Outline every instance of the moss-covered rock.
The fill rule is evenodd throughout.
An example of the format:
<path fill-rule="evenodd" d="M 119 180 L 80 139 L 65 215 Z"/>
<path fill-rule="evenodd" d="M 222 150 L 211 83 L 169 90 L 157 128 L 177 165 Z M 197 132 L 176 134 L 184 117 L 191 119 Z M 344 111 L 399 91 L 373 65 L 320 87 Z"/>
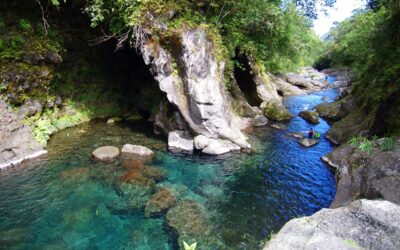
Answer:
<path fill-rule="evenodd" d="M 298 115 L 307 121 L 314 124 L 318 124 L 319 122 L 319 117 L 317 112 L 308 110 L 306 111 L 301 111 Z"/>
<path fill-rule="evenodd" d="M 367 116 L 360 111 L 355 112 L 350 114 L 338 122 L 333 125 L 326 135 L 326 138 L 330 140 L 333 144 L 342 144 L 347 142 L 354 136 L 364 135 L 368 135 L 369 125 L 369 120 Z"/>
<path fill-rule="evenodd" d="M 292 117 L 292 115 L 287 109 L 280 101 L 276 100 L 277 101 L 273 101 L 266 103 L 264 103 L 260 106 L 263 110 L 265 116 L 271 120 L 280 121 L 290 120 Z"/>

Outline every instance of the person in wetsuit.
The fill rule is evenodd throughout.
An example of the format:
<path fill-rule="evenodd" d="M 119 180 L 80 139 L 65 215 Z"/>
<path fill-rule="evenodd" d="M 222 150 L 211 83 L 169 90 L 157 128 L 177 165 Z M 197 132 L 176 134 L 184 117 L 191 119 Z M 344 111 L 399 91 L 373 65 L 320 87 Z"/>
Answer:
<path fill-rule="evenodd" d="M 308 136 L 310 139 L 313 138 L 314 134 L 314 132 L 312 128 L 311 127 L 308 133 Z"/>

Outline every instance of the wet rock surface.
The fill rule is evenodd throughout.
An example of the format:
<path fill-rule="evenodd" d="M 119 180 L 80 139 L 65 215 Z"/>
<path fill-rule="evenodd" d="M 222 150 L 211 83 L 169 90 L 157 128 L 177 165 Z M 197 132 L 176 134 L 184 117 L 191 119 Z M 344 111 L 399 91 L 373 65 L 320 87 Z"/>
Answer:
<path fill-rule="evenodd" d="M 319 116 L 332 122 L 338 121 L 346 116 L 352 111 L 355 109 L 355 103 L 352 97 L 351 96 L 347 96 L 347 97 L 331 103 L 323 103 L 316 106 L 315 109 L 317 112 Z"/>
<path fill-rule="evenodd" d="M 299 144 L 300 144 L 305 147 L 311 147 L 315 145 L 319 142 L 317 139 L 305 138 L 301 139 L 298 140 Z"/>
<path fill-rule="evenodd" d="M 31 130 L 28 126 L 23 125 L 22 121 L 14 111 L 4 101 L 0 100 L 0 168 L 8 166 L 10 162 L 15 162 L 38 153 L 42 152 L 43 146 L 37 143 L 34 139 Z"/>
<path fill-rule="evenodd" d="M 387 201 L 358 200 L 345 207 L 333 209 L 323 209 L 311 216 L 297 219 L 293 219 L 287 223 L 271 241 L 266 244 L 263 250 L 288 249 L 353 249 L 357 248 L 366 249 L 391 249 L 395 250 L 400 248 L 400 208 L 399 206 Z"/>

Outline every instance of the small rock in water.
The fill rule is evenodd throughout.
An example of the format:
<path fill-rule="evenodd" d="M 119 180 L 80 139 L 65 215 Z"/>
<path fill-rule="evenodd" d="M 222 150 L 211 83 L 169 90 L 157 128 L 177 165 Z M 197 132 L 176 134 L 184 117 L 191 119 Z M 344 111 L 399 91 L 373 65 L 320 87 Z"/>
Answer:
<path fill-rule="evenodd" d="M 154 152 L 148 148 L 143 146 L 138 145 L 126 144 L 124 145 L 123 146 L 121 152 L 124 153 L 133 154 L 144 157 L 150 156 L 154 154 Z"/>
<path fill-rule="evenodd" d="M 252 121 L 252 125 L 256 127 L 263 126 L 267 125 L 268 123 L 268 118 L 263 115 L 257 115 Z"/>
<path fill-rule="evenodd" d="M 92 156 L 97 160 L 104 161 L 108 161 L 113 159 L 119 155 L 120 153 L 118 148 L 113 146 L 103 146 L 105 147 L 100 147 L 95 150 L 92 152 Z"/>
<path fill-rule="evenodd" d="M 194 145 L 193 139 L 191 138 L 189 134 L 184 131 L 175 130 L 177 131 L 170 132 L 168 138 L 168 148 L 171 152 L 176 153 L 189 153 L 189 154 L 193 153 Z"/>
<path fill-rule="evenodd" d="M 276 129 L 281 130 L 286 130 L 287 128 L 287 126 L 281 123 L 273 123 L 275 124 L 271 124 L 270 126 Z"/>
<path fill-rule="evenodd" d="M 298 115 L 307 121 L 314 124 L 318 124 L 319 122 L 319 117 L 317 112 L 315 111 L 305 110 L 307 111 L 301 111 Z"/>
<path fill-rule="evenodd" d="M 302 139 L 301 139 L 298 141 L 302 146 L 307 147 L 311 147 L 315 145 L 319 142 L 317 139 L 304 138 Z"/>
<path fill-rule="evenodd" d="M 87 167 L 81 167 L 79 168 L 74 168 L 65 170 L 61 172 L 60 176 L 62 180 L 84 181 L 86 181 L 89 177 L 89 168 Z"/>
<path fill-rule="evenodd" d="M 300 132 L 292 132 L 288 133 L 289 136 L 299 139 L 303 139 L 305 137 L 304 133 Z"/>

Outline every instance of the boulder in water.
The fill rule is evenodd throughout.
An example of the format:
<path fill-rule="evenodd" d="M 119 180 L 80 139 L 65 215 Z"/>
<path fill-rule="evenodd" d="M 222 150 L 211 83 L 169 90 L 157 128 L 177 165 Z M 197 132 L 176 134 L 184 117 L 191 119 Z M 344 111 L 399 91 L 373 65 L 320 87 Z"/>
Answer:
<path fill-rule="evenodd" d="M 89 177 L 89 168 L 87 167 L 81 167 L 79 168 L 74 168 L 65 170 L 61 172 L 60 176 L 62 180 L 84 181 L 86 181 Z"/>
<path fill-rule="evenodd" d="M 195 238 L 209 233 L 210 227 L 206 224 L 205 219 L 203 212 L 204 208 L 199 204 L 194 201 L 184 200 L 179 202 L 167 212 L 166 218 L 168 225 L 173 228 L 178 232 L 181 237 L 186 236 L 195 239 Z"/>
<path fill-rule="evenodd" d="M 146 176 L 141 172 L 137 171 L 131 171 L 124 173 L 120 178 L 120 180 L 124 182 L 133 184 L 139 186 L 154 186 L 155 182 L 154 180 Z"/>
<path fill-rule="evenodd" d="M 123 153 L 132 154 L 143 157 L 148 157 L 153 155 L 154 153 L 152 150 L 146 147 L 140 145 L 124 144 L 121 151 Z"/>
<path fill-rule="evenodd" d="M 189 153 L 189 154 L 193 153 L 194 145 L 193 139 L 191 138 L 190 134 L 183 131 L 181 131 L 175 130 L 177 131 L 170 132 L 168 138 L 168 148 L 171 152 L 176 153 Z"/>
<path fill-rule="evenodd" d="M 265 116 L 272 120 L 277 121 L 283 121 L 290 120 L 292 117 L 291 113 L 287 110 L 287 109 L 280 101 L 274 100 L 269 102 L 265 102 L 261 104 L 261 109 L 262 107 Z"/>
<path fill-rule="evenodd" d="M 113 159 L 119 155 L 120 153 L 119 149 L 117 147 L 111 146 L 104 146 L 98 148 L 92 152 L 92 156 L 97 160 L 102 161 L 109 161 Z"/>
<path fill-rule="evenodd" d="M 171 207 L 175 204 L 176 200 L 174 193 L 169 189 L 167 188 L 162 188 L 150 198 L 146 205 L 145 212 L 145 216 L 147 217 L 151 217 L 163 214 L 164 213 Z"/>
<path fill-rule="evenodd" d="M 283 249 L 281 250 L 298 249 L 341 249 L 345 250 L 356 249 L 400 249 L 400 207 L 388 201 L 372 200 L 356 200 L 348 206 L 334 209 L 323 209 L 311 216 L 300 218 L 290 220 L 269 243 L 262 249 L 267 250 Z"/>
<path fill-rule="evenodd" d="M 304 138 L 297 141 L 303 146 L 306 147 L 311 147 L 315 145 L 319 142 L 317 139 Z"/>
<path fill-rule="evenodd" d="M 264 126 L 268 124 L 268 118 L 267 118 L 263 115 L 257 115 L 256 117 L 252 119 L 252 125 L 256 127 Z"/>
<path fill-rule="evenodd" d="M 307 110 L 305 111 L 301 111 L 298 115 L 307 121 L 314 124 L 318 124 L 319 122 L 319 118 L 318 113 L 314 111 Z"/>
<path fill-rule="evenodd" d="M 304 133 L 300 132 L 289 132 L 288 135 L 295 138 L 300 139 L 306 138 L 305 137 Z"/>

